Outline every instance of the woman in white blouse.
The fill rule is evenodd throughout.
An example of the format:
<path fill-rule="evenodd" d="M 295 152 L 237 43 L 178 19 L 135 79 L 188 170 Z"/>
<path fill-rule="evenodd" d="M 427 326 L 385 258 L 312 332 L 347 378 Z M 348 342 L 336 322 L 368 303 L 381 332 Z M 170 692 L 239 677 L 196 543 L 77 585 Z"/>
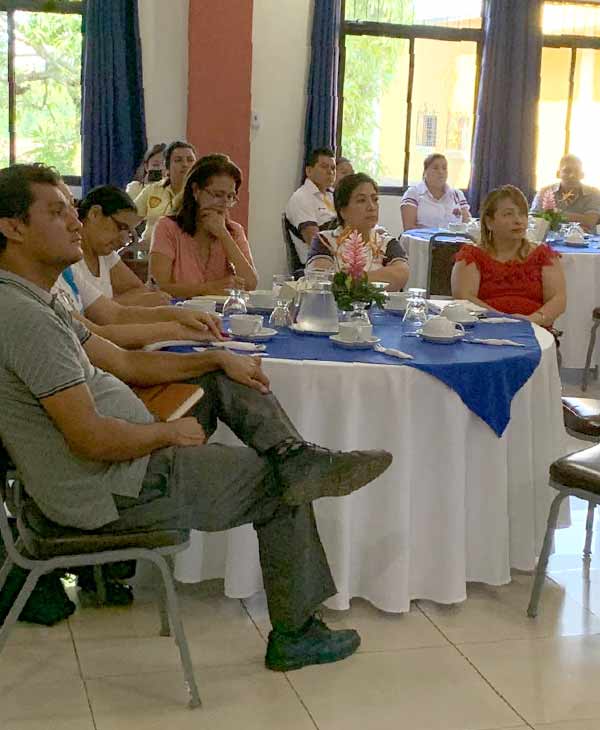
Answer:
<path fill-rule="evenodd" d="M 125 247 L 140 221 L 135 204 L 125 192 L 113 186 L 106 185 L 93 188 L 79 204 L 79 216 L 82 223 L 82 246 L 84 257 L 72 267 L 76 285 L 82 279 L 93 284 L 105 297 L 117 299 L 118 303 L 141 306 L 155 306 L 169 304 L 170 296 L 162 291 L 150 291 L 140 279 L 129 269 L 116 252 L 120 248 Z"/>
<path fill-rule="evenodd" d="M 469 206 L 462 191 L 451 188 L 447 185 L 448 170 L 446 157 L 438 153 L 427 156 L 424 162 L 423 182 L 407 189 L 401 201 L 401 212 L 404 231 L 419 228 L 446 228 L 450 222 L 468 222 L 470 218 Z"/>

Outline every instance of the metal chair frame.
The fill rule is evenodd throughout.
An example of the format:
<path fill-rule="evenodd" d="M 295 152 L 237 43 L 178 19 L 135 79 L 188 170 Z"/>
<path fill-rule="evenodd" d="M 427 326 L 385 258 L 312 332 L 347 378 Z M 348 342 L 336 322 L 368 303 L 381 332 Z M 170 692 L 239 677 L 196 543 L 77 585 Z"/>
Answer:
<path fill-rule="evenodd" d="M 201 706 L 201 701 L 194 675 L 191 657 L 181 617 L 172 574 L 172 556 L 189 547 L 189 538 L 172 545 L 150 548 L 130 547 L 56 556 L 44 559 L 34 557 L 27 545 L 27 529 L 23 524 L 22 509 L 23 504 L 22 487 L 18 479 L 12 481 L 10 486 L 0 463 L 0 534 L 7 553 L 4 563 L 0 569 L 0 592 L 12 568 L 16 565 L 28 571 L 28 575 L 0 629 L 0 653 L 3 648 L 11 631 L 40 577 L 57 569 L 93 565 L 95 572 L 102 564 L 132 560 L 146 560 L 158 567 L 162 580 L 159 592 L 160 636 L 169 636 L 172 626 L 180 655 L 186 686 L 188 690 L 190 707 Z M 18 536 L 15 541 L 9 523 L 6 504 L 16 518 Z M 111 533 L 102 533 L 102 537 L 110 541 Z"/>
<path fill-rule="evenodd" d="M 538 608 L 550 554 L 552 548 L 554 533 L 558 519 L 560 507 L 564 499 L 571 496 L 577 497 L 588 502 L 588 513 L 586 523 L 586 541 L 584 551 L 584 558 L 589 561 L 591 553 L 591 545 L 594 509 L 596 505 L 600 504 L 600 496 L 584 489 L 568 487 L 551 479 L 549 485 L 558 491 L 551 505 L 542 549 L 536 569 L 534 583 L 527 612 L 528 616 L 532 618 L 536 617 L 538 613 Z"/>
<path fill-rule="evenodd" d="M 595 319 L 595 317 L 590 332 L 590 337 L 586 355 L 586 359 L 581 382 L 581 389 L 584 393 L 587 389 L 589 377 L 590 373 L 594 379 L 598 379 L 598 364 L 591 368 L 591 362 L 595 346 L 597 330 L 600 325 L 600 319 Z"/>

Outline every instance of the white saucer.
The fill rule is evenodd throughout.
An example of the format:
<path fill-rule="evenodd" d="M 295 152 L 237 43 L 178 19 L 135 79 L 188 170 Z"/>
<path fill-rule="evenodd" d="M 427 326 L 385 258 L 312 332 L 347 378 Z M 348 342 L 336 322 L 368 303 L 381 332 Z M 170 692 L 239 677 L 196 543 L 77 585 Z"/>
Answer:
<path fill-rule="evenodd" d="M 448 336 L 428 335 L 418 330 L 417 335 L 422 340 L 432 343 L 441 344 L 452 344 L 457 342 L 464 338 L 465 334 L 462 331 L 452 336 Z"/>
<path fill-rule="evenodd" d="M 298 334 L 306 335 L 311 336 L 329 336 L 333 335 L 338 334 L 339 328 L 334 329 L 336 330 L 320 331 L 316 331 L 304 329 L 300 327 L 296 323 L 291 325 L 290 329 L 294 332 Z"/>
<path fill-rule="evenodd" d="M 252 342 L 260 342 L 267 341 L 273 338 L 277 334 L 277 330 L 270 328 L 263 327 L 261 331 L 255 334 L 249 335 L 244 335 L 234 334 L 229 328 L 226 332 L 237 340 Z"/>
<path fill-rule="evenodd" d="M 330 336 L 329 338 L 335 345 L 344 349 L 357 350 L 373 349 L 374 345 L 380 342 L 380 338 L 373 336 L 364 341 L 349 342 L 340 338 L 339 334 Z"/>

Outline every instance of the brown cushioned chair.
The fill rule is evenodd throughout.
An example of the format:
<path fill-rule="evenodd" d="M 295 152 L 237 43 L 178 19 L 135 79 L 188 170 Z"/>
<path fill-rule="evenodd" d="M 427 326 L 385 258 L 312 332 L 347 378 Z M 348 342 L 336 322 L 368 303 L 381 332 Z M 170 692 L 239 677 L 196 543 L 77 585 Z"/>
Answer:
<path fill-rule="evenodd" d="M 133 532 L 94 532 L 62 527 L 48 520 L 28 497 L 18 479 L 8 479 L 7 474 L 11 463 L 0 442 L 0 534 L 8 557 L 0 569 L 0 592 L 14 564 L 30 572 L 0 629 L 0 653 L 10 632 L 40 577 L 57 569 L 93 565 L 95 570 L 106 563 L 144 559 L 156 565 L 162 577 L 159 605 L 162 636 L 170 636 L 169 618 L 179 650 L 185 679 L 190 696 L 190 707 L 201 705 L 170 567 L 167 561 L 189 545 L 189 531 L 174 529 Z M 14 541 L 5 506 L 17 520 L 18 539 Z"/>
<path fill-rule="evenodd" d="M 596 399 L 569 397 L 562 397 L 564 422 L 567 432 L 574 437 L 584 441 L 600 442 L 600 401 Z M 593 527 L 595 504 L 591 501 L 588 506 L 588 512 L 586 522 L 586 539 L 583 553 L 584 559 L 589 559 L 591 555 L 591 549 L 593 534 Z"/>
<path fill-rule="evenodd" d="M 597 330 L 600 325 L 600 307 L 595 307 L 592 313 L 593 322 L 590 332 L 590 337 L 586 356 L 586 360 L 582 376 L 581 387 L 582 391 L 586 391 L 590 374 L 596 379 L 598 376 L 598 366 L 591 367 L 591 362 L 595 346 Z"/>
<path fill-rule="evenodd" d="M 564 423 L 567 430 L 571 435 L 579 439 L 589 441 L 600 441 L 600 400 L 588 398 L 568 397 L 562 397 Z"/>
<path fill-rule="evenodd" d="M 528 615 L 533 618 L 537 615 L 540 598 L 561 504 L 566 497 L 574 496 L 586 501 L 591 507 L 600 503 L 600 444 L 561 458 L 554 462 L 550 468 L 550 486 L 559 491 L 551 505 L 542 549 L 536 570 L 535 578 L 528 610 Z"/>

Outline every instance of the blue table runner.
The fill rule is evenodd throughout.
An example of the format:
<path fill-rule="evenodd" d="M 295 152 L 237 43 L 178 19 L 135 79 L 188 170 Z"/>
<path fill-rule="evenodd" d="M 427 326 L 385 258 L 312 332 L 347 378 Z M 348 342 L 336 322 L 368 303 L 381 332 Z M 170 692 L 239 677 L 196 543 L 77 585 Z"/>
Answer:
<path fill-rule="evenodd" d="M 348 350 L 337 347 L 328 338 L 290 333 L 279 335 L 266 343 L 266 351 L 270 357 L 297 360 L 314 360 L 336 362 L 381 364 L 413 367 L 425 372 L 440 380 L 456 392 L 468 408 L 488 424 L 499 437 L 503 434 L 509 422 L 512 400 L 536 369 L 541 359 L 541 351 L 530 323 L 525 321 L 512 324 L 486 324 L 484 320 L 467 330 L 467 337 L 496 338 L 513 339 L 526 347 L 493 346 L 462 343 L 445 345 L 423 342 L 419 338 L 405 335 L 401 318 L 384 312 L 374 312 L 370 314 L 374 327 L 374 333 L 384 346 L 398 348 L 414 356 L 414 360 L 401 360 L 370 350 Z M 190 346 L 168 348 L 173 352 L 191 352 Z"/>

